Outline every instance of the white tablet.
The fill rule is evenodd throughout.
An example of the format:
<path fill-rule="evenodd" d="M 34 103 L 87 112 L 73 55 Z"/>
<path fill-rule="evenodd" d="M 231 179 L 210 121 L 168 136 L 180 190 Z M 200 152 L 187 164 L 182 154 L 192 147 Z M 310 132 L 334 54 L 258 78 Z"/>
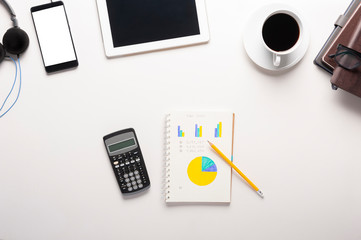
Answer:
<path fill-rule="evenodd" d="M 110 57 L 133 54 L 143 52 L 189 45 L 209 42 L 209 34 L 205 4 L 205 0 L 97 0 L 98 11 L 106 56 Z"/>

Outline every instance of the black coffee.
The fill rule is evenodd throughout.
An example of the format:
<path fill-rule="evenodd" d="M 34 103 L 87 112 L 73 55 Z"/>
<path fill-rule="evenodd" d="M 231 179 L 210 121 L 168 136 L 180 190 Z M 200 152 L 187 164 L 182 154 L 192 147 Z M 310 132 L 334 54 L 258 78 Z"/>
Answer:
<path fill-rule="evenodd" d="M 281 13 L 273 15 L 266 20 L 263 26 L 262 34 L 264 41 L 269 48 L 275 51 L 285 51 L 291 48 L 295 45 L 298 40 L 300 31 L 297 21 L 291 16 L 287 14 Z"/>

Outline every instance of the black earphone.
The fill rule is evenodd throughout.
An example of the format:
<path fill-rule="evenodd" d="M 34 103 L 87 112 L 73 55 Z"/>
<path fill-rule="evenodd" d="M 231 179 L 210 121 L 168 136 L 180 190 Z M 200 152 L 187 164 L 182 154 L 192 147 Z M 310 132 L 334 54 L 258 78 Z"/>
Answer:
<path fill-rule="evenodd" d="M 11 20 L 13 23 L 13 27 L 7 30 L 3 37 L 3 46 L 0 42 L 0 63 L 6 58 L 7 58 L 13 61 L 15 65 L 15 78 L 11 89 L 0 108 L 0 118 L 2 118 L 5 114 L 9 112 L 17 101 L 20 95 L 22 78 L 21 75 L 21 69 L 19 55 L 24 52 L 28 48 L 29 44 L 29 38 L 25 31 L 24 31 L 19 28 L 15 13 L 12 8 L 6 0 L 0 0 L 0 4 L 2 3 L 7 9 L 11 16 Z M 18 74 L 19 71 L 19 89 L 15 100 L 10 107 L 5 110 L 3 110 L 4 107 L 15 86 Z M 17 63 L 14 59 L 11 55 L 16 55 L 17 59 Z"/>
<path fill-rule="evenodd" d="M 7 30 L 3 37 L 3 41 L 2 39 L 3 44 L 0 43 L 0 63 L 3 61 L 6 56 L 7 53 L 12 54 L 17 56 L 22 53 L 28 48 L 29 44 L 29 38 L 26 32 L 19 28 L 15 12 L 6 0 L 0 0 L 0 3 L 4 3 L 3 4 L 11 15 L 11 20 L 13 23 L 13 27 Z"/>

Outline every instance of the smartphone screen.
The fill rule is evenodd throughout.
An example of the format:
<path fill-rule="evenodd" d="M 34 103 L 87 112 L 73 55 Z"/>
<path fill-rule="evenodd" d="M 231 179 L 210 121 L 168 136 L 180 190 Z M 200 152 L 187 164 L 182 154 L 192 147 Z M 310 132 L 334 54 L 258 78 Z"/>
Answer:
<path fill-rule="evenodd" d="M 63 2 L 60 1 L 51 3 L 33 7 L 31 9 L 32 16 L 38 40 L 45 68 L 48 73 L 78 66 L 78 62 L 77 58 L 65 9 Z"/>

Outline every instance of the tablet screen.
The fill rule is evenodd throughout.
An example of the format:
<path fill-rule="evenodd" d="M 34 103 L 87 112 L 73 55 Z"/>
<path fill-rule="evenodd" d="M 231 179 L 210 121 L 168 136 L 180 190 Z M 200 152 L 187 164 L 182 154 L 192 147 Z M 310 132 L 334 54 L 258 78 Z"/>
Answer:
<path fill-rule="evenodd" d="M 195 0 L 106 0 L 113 43 L 114 47 L 119 47 L 156 41 L 195 35 L 199 35 L 200 33 Z"/>

